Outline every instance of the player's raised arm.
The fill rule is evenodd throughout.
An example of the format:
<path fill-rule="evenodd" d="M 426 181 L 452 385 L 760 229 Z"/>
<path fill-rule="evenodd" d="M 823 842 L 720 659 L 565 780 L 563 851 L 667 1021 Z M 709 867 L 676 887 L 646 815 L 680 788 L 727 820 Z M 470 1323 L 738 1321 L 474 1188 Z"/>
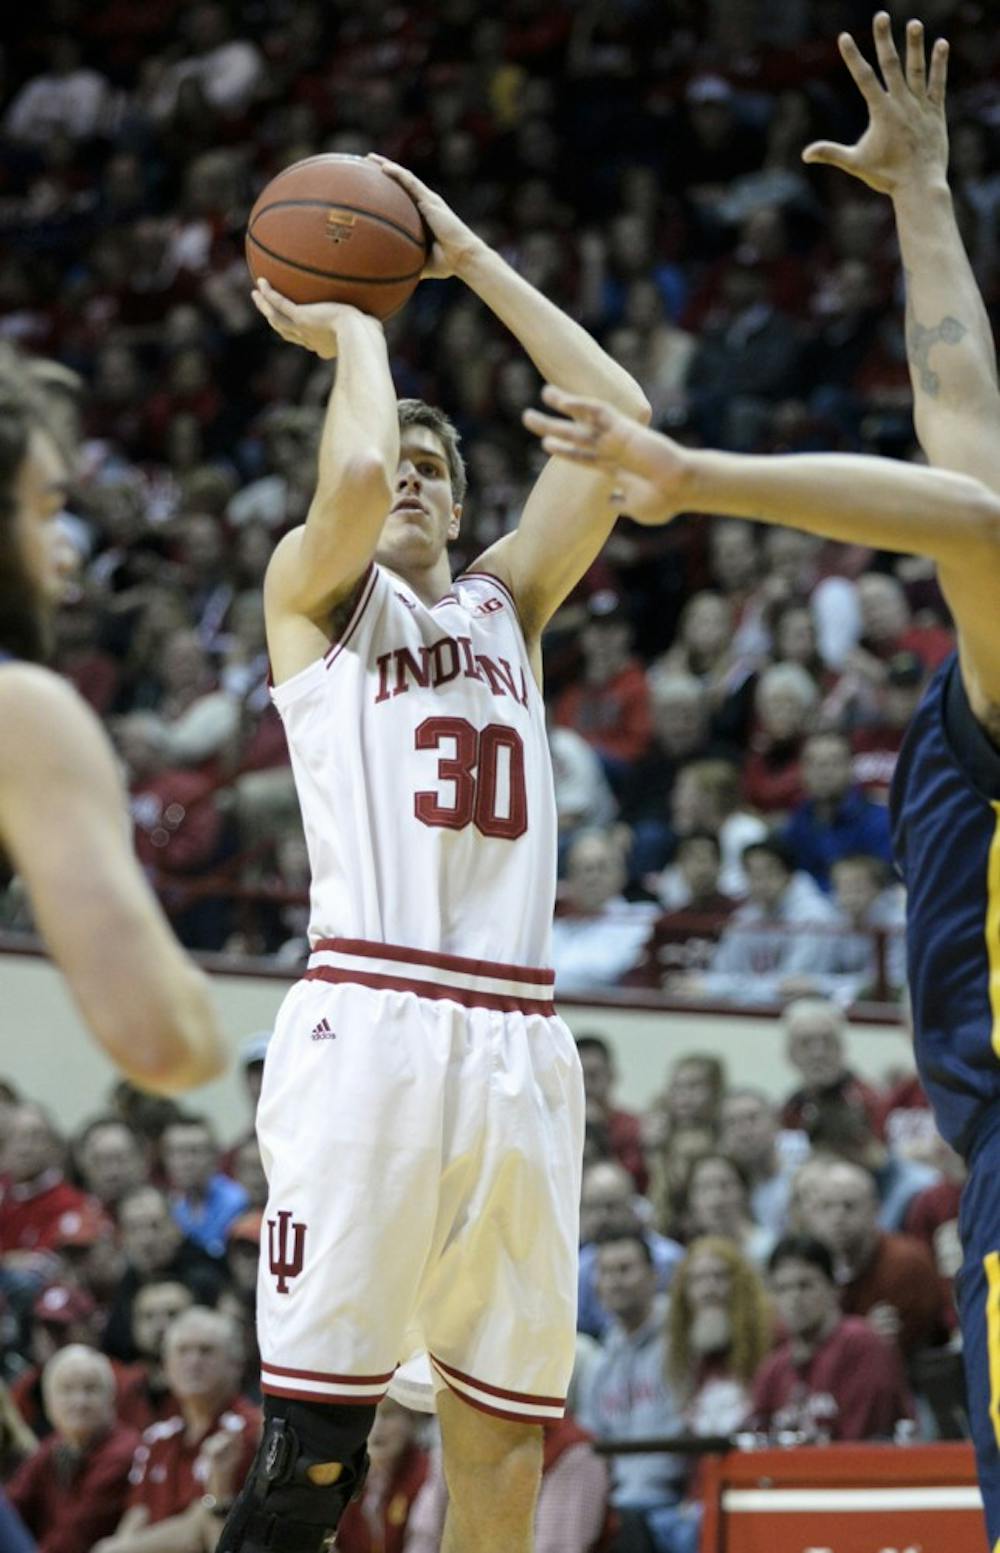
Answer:
<path fill-rule="evenodd" d="M 881 81 L 849 33 L 840 35 L 840 51 L 869 111 L 869 124 L 854 147 L 817 141 L 803 152 L 805 161 L 835 166 L 892 198 L 907 284 L 907 347 L 918 437 L 931 463 L 973 475 L 1000 490 L 1000 394 L 997 389 L 996 354 L 988 318 L 960 235 L 947 178 L 948 152 L 945 100 L 948 45 L 943 39 L 934 43 L 928 69 L 923 24 L 911 19 L 906 30 L 905 62 L 899 59 L 888 14 L 879 12 L 872 28 Z"/>
<path fill-rule="evenodd" d="M 514 334 L 544 378 L 568 392 L 599 396 L 639 423 L 648 423 L 651 408 L 639 384 L 577 323 L 534 288 L 454 214 L 442 199 L 405 169 L 377 157 L 384 171 L 403 185 L 417 205 L 436 239 L 425 275 L 432 278 L 452 274 L 464 281 Z M 503 538 L 482 558 L 481 565 L 500 574 L 514 593 L 528 637 L 534 638 L 593 561 L 609 534 L 617 515 L 608 504 L 609 489 L 601 473 L 554 463 L 546 467 L 530 495 L 516 532 Z"/>
<path fill-rule="evenodd" d="M 836 540 L 862 543 L 884 550 L 925 555 L 946 566 L 957 562 L 996 573 L 1000 565 L 1000 498 L 975 479 L 947 471 L 870 456 L 831 454 L 756 456 L 685 448 L 659 433 L 637 425 L 608 404 L 569 396 L 549 385 L 543 393 L 546 404 L 562 413 L 562 418 L 531 409 L 523 418 L 551 455 L 582 467 L 603 471 L 638 521 L 662 524 L 681 511 L 727 515 L 796 528 Z"/>
<path fill-rule="evenodd" d="M 253 290 L 254 303 L 278 335 L 327 359 L 337 358 L 336 377 L 328 404 L 319 447 L 317 487 L 304 526 L 291 532 L 278 546 L 269 567 L 266 596 L 269 606 L 311 617 L 323 617 L 354 586 L 372 558 L 380 530 L 390 508 L 399 451 L 399 435 L 395 395 L 381 322 L 353 307 L 338 303 L 296 304 L 281 296 L 262 278 Z"/>
<path fill-rule="evenodd" d="M 217 1077 L 225 1066 L 225 1048 L 204 977 L 179 947 L 135 860 L 128 831 L 123 791 L 106 741 L 92 713 L 69 686 L 47 670 L 28 664 L 6 665 L 0 678 L 0 724 L 6 732 L 0 744 L 0 849 L 8 854 L 26 884 L 41 935 L 67 980 L 83 1018 L 120 1071 L 139 1087 L 171 1095 Z"/>

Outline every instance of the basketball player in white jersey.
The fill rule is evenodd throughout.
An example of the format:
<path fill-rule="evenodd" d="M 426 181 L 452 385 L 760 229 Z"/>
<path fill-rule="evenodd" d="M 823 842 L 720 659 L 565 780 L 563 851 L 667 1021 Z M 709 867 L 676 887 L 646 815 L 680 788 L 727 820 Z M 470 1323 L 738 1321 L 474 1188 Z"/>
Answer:
<path fill-rule="evenodd" d="M 294 306 L 261 283 L 256 305 L 282 337 L 339 361 L 319 452 L 319 484 L 305 523 L 278 544 L 264 586 L 275 701 L 285 723 L 312 864 L 311 953 L 305 977 L 286 997 L 269 1050 L 257 1123 L 270 1186 L 257 1306 L 266 1428 L 257 1464 L 224 1529 L 219 1549 L 324 1549 L 365 1473 L 365 1438 L 398 1363 L 426 1349 L 434 1374 L 451 1506 L 444 1546 L 452 1553 L 527 1553 L 540 1474 L 542 1423 L 560 1417 L 573 1362 L 583 1090 L 573 1039 L 554 1011 L 549 948 L 556 870 L 556 819 L 540 682 L 541 629 L 598 553 L 614 522 L 606 479 L 550 462 L 529 496 L 519 525 L 452 583 L 447 546 L 460 530 L 465 479 L 454 430 L 441 413 L 414 400 L 397 404 L 380 323 L 347 306 Z M 429 274 L 457 274 L 512 331 L 542 374 L 576 390 L 603 394 L 640 422 L 650 414 L 642 390 L 585 332 L 508 267 L 430 191 L 403 170 L 383 164 L 412 193 L 436 239 Z"/>
<path fill-rule="evenodd" d="M 207 1081 L 223 1071 L 225 1051 L 204 978 L 177 944 L 131 850 L 124 795 L 112 751 L 95 716 L 68 682 L 44 667 L 51 615 L 65 585 L 56 518 L 64 502 L 69 475 L 66 457 L 49 428 L 45 406 L 28 375 L 6 365 L 0 376 L 0 846 L 24 881 L 42 937 L 66 978 L 79 1010 L 98 1042 L 124 1076 L 142 1088 L 171 1094 Z"/>

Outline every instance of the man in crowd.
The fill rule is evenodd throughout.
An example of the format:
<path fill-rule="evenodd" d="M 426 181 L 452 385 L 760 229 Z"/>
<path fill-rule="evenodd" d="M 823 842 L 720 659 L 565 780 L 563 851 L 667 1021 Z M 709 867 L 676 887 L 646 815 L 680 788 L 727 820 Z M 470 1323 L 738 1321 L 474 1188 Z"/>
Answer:
<path fill-rule="evenodd" d="M 124 1122 L 113 1116 L 101 1116 L 89 1123 L 76 1138 L 74 1152 L 84 1186 L 116 1223 L 118 1206 L 124 1194 L 148 1180 L 148 1165 L 138 1138 Z"/>
<path fill-rule="evenodd" d="M 137 1290 L 146 1282 L 168 1278 L 183 1282 L 202 1303 L 213 1304 L 225 1282 L 225 1271 L 200 1246 L 182 1234 L 171 1213 L 167 1197 L 155 1187 L 143 1186 L 128 1193 L 120 1205 L 120 1228 L 126 1264 L 109 1316 L 104 1339 L 104 1349 L 114 1357 L 131 1360 L 135 1353 L 132 1336 L 132 1306 Z"/>
<path fill-rule="evenodd" d="M 944 1309 L 937 1272 L 927 1247 L 912 1236 L 881 1231 L 878 1220 L 879 1204 L 873 1176 L 859 1165 L 840 1160 L 829 1164 L 804 1205 L 807 1229 L 830 1253 L 844 1314 L 865 1316 L 875 1331 L 890 1345 L 896 1343 L 907 1359 L 921 1348 L 939 1342 L 943 1336 Z"/>
<path fill-rule="evenodd" d="M 248 1195 L 238 1183 L 218 1170 L 219 1149 L 210 1122 L 202 1116 L 185 1116 L 171 1122 L 164 1130 L 161 1147 L 173 1216 L 184 1235 L 213 1257 L 224 1256 L 228 1227 L 248 1206 Z"/>
<path fill-rule="evenodd" d="M 107 1536 L 119 1521 L 126 1500 L 130 1465 L 139 1439 L 137 1431 L 115 1420 L 115 1378 L 108 1358 L 86 1346 L 73 1345 L 60 1349 L 46 1364 L 43 1382 L 45 1405 L 53 1424 L 53 1432 L 21 1466 L 7 1488 L 9 1499 L 38 1545 L 39 1553 L 89 1553 L 98 1540 Z"/>
<path fill-rule="evenodd" d="M 888 809 L 866 797 L 854 784 L 851 746 L 846 736 L 833 732 L 815 733 L 805 741 L 802 757 L 802 774 L 806 797 L 791 815 L 783 835 L 796 860 L 824 889 L 829 889 L 831 865 L 840 858 L 860 852 L 889 861 L 891 857 Z"/>
<path fill-rule="evenodd" d="M 875 1130 L 879 1129 L 880 1101 L 875 1091 L 849 1069 L 846 1062 L 845 1019 L 838 1006 L 829 1000 L 812 996 L 799 998 L 787 1005 L 782 1017 L 788 1061 L 799 1073 L 803 1083 L 783 1103 L 780 1121 L 785 1128 L 807 1130 L 823 1104 L 842 1102 L 864 1112 Z"/>
<path fill-rule="evenodd" d="M 772 1293 L 786 1338 L 759 1368 L 753 1388 L 752 1418 L 755 1427 L 775 1435 L 792 1430 L 811 1442 L 861 1440 L 891 1437 L 896 1421 L 912 1416 L 898 1354 L 862 1319 L 841 1314 L 831 1252 L 820 1242 L 808 1236 L 791 1236 L 777 1243 L 769 1262 Z"/>
<path fill-rule="evenodd" d="M 552 939 L 552 959 L 558 991 L 569 992 L 616 984 L 637 962 L 650 935 L 657 912 L 653 903 L 628 901 L 623 894 L 626 882 L 625 842 L 615 829 L 579 831 L 568 850 L 565 900 L 566 910 L 554 919 Z"/>
<path fill-rule="evenodd" d="M 151 1281 L 137 1289 L 132 1308 L 132 1335 L 137 1361 L 122 1372 L 119 1384 L 118 1417 L 142 1432 L 153 1424 L 176 1414 L 177 1404 L 166 1379 L 163 1363 L 163 1348 L 166 1332 L 174 1321 L 194 1303 L 194 1296 L 184 1284 L 176 1280 Z"/>
<path fill-rule="evenodd" d="M 603 1129 L 609 1150 L 631 1175 L 638 1193 L 644 1192 L 647 1185 L 647 1172 L 641 1146 L 641 1125 L 639 1116 L 616 1105 L 614 1091 L 617 1075 L 612 1048 L 602 1036 L 588 1033 L 577 1037 L 576 1046 L 581 1062 L 586 1099 L 588 1124 L 597 1122 Z"/>
<path fill-rule="evenodd" d="M 750 1206 L 754 1220 L 776 1236 L 781 1236 L 786 1225 L 791 1189 L 792 1172 L 782 1164 L 777 1148 L 778 1130 L 777 1118 L 773 1104 L 761 1091 L 746 1087 L 729 1090 L 722 1102 L 719 1144 L 721 1149 L 741 1167 L 750 1182 Z"/>
<path fill-rule="evenodd" d="M 646 1439 L 678 1434 L 683 1426 L 679 1410 L 665 1379 L 665 1297 L 657 1295 L 655 1270 L 650 1250 L 642 1234 L 611 1229 L 598 1245 L 598 1294 L 614 1321 L 603 1341 L 603 1353 L 592 1374 L 582 1403 L 580 1423 L 598 1440 Z M 665 1523 L 673 1519 L 682 1496 L 686 1469 L 681 1458 L 663 1453 L 639 1453 L 613 1457 L 612 1503 L 618 1508 L 639 1512 L 652 1528 L 660 1512 Z"/>
<path fill-rule="evenodd" d="M 0 1182 L 0 1253 L 6 1266 L 17 1265 L 27 1268 L 32 1257 L 55 1246 L 60 1221 L 65 1214 L 82 1212 L 89 1205 L 86 1195 L 67 1181 L 63 1173 L 63 1144 L 50 1119 L 39 1105 L 26 1102 L 17 1107 L 10 1121 L 3 1157 L 4 1174 Z M 14 1265 L 10 1259 L 12 1254 L 22 1254 Z"/>
<path fill-rule="evenodd" d="M 580 1220 L 581 1234 L 578 1329 L 594 1337 L 601 1337 L 611 1324 L 611 1317 L 600 1301 L 598 1290 L 599 1247 L 603 1238 L 616 1228 L 641 1234 L 648 1248 L 654 1269 L 657 1291 L 668 1289 L 674 1270 L 683 1258 L 683 1249 L 674 1241 L 660 1234 L 645 1221 L 651 1205 L 636 1194 L 633 1179 L 620 1163 L 608 1160 L 595 1162 L 585 1167 L 582 1180 Z"/>
<path fill-rule="evenodd" d="M 260 1412 L 237 1393 L 242 1354 L 235 1328 L 225 1315 L 200 1307 L 192 1307 L 172 1322 L 164 1341 L 164 1374 L 179 1407 L 176 1415 L 147 1429 L 134 1456 L 126 1512 L 113 1536 L 100 1543 L 94 1553 L 189 1553 L 214 1544 L 229 1508 L 250 1467 L 259 1438 Z"/>
<path fill-rule="evenodd" d="M 28 1336 L 28 1352 L 32 1363 L 13 1379 L 11 1387 L 12 1401 L 26 1424 L 40 1440 L 49 1435 L 54 1425 L 45 1403 L 44 1375 L 47 1366 L 58 1351 L 71 1346 L 97 1347 L 100 1328 L 99 1311 L 87 1291 L 69 1285 L 51 1284 L 38 1295 L 32 1307 Z"/>

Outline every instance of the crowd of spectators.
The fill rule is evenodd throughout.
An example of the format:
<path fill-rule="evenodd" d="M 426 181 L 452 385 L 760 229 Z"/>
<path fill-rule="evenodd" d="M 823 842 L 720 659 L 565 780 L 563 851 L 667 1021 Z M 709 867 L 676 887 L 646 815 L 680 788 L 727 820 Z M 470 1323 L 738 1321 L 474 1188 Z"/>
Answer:
<path fill-rule="evenodd" d="M 862 1080 L 847 1064 L 843 1012 L 833 999 L 794 999 L 782 1017 L 794 1086 L 778 1101 L 730 1077 L 721 1061 L 696 1051 L 675 1059 L 642 1115 L 618 1104 L 613 1046 L 597 1032 L 577 1036 L 587 1099 L 576 1362 L 566 1419 L 545 1427 L 544 1474 L 535 1528 L 540 1553 L 696 1553 L 701 1503 L 699 1452 L 721 1442 L 794 1444 L 952 1436 L 964 1432 L 964 1402 L 953 1296 L 962 1165 L 940 1142 L 918 1083 L 909 1075 L 882 1089 Z M 248 1124 L 224 1148 L 203 1115 L 118 1084 L 106 1109 L 66 1139 L 40 1104 L 0 1087 L 0 1518 L 17 1516 L 5 1548 L 31 1553 L 210 1553 L 258 1439 L 261 1403 L 253 1305 L 267 1189 L 251 1124 L 268 1044 L 265 1032 L 242 1043 Z M 366 1493 L 349 1509 L 336 1545 L 345 1553 L 438 1553 L 448 1504 L 434 1423 L 387 1398 L 377 1413 Z M 599 1446 L 641 1440 L 684 1441 L 685 1449 L 605 1454 Z"/>
<path fill-rule="evenodd" d="M 913 457 L 898 267 L 888 205 L 838 173 L 802 166 L 798 153 L 813 134 L 850 139 L 860 110 L 835 46 L 840 27 L 866 28 L 871 8 L 859 0 L 799 0 L 776 11 L 757 0 L 516 0 L 487 16 L 470 0 L 385 6 L 363 0 L 158 0 L 153 4 L 41 0 L 5 38 L 0 123 L 0 341 L 47 361 L 47 385 L 82 455 L 64 524 L 79 556 L 79 580 L 59 622 L 57 663 L 111 725 L 128 778 L 138 850 L 188 946 L 300 960 L 308 871 L 280 723 L 269 703 L 260 583 L 273 543 L 306 513 L 331 366 L 275 340 L 252 309 L 242 247 L 246 214 L 267 177 L 306 154 L 379 150 L 413 167 L 534 283 L 582 320 L 643 384 L 658 424 L 685 441 L 769 452 L 835 448 Z M 925 680 L 951 646 L 948 614 L 931 571 L 924 564 L 730 520 L 682 518 L 663 530 L 621 524 L 544 644 L 565 880 L 555 949 L 558 986 L 568 992 L 622 982 L 683 997 L 778 1002 L 809 990 L 848 1002 L 899 993 L 902 899 L 889 874 L 885 798 L 900 740 Z M 397 390 L 442 404 L 460 428 L 471 480 L 456 568 L 513 524 L 541 457 L 519 425 L 540 384 L 519 347 L 458 282 L 426 283 L 388 329 Z M 952 179 L 974 267 L 991 309 L 996 306 L 999 98 L 996 32 L 979 0 L 938 0 L 933 20 L 951 35 Z M 2 898 L 3 925 L 30 926 L 17 889 Z"/>

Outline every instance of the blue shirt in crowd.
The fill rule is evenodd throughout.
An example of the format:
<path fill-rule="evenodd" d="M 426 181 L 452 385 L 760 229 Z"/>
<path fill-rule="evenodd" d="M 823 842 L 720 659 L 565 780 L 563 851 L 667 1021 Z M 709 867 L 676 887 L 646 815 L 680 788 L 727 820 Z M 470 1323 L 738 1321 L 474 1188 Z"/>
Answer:
<path fill-rule="evenodd" d="M 792 850 L 799 866 L 810 874 L 825 890 L 830 888 L 830 870 L 833 863 L 849 855 L 868 854 L 889 862 L 892 856 L 887 808 L 866 798 L 860 789 L 852 788 L 842 800 L 831 819 L 818 817 L 815 800 L 806 800 L 794 811 L 784 830 L 784 839 Z"/>

